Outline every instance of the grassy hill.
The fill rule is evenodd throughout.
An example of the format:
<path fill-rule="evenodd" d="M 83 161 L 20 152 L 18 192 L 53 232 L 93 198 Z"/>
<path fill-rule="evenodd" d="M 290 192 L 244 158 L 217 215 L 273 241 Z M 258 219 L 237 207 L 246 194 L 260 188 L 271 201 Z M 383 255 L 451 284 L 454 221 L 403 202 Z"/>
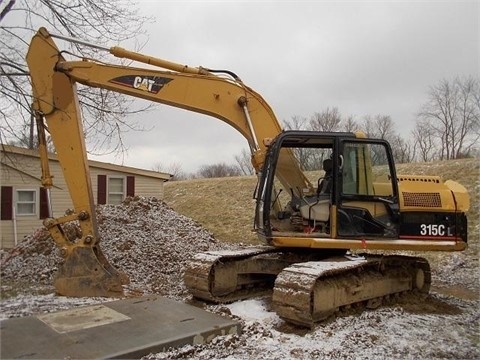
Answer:
<path fill-rule="evenodd" d="M 252 231 L 255 206 L 253 195 L 256 184 L 256 177 L 240 177 L 209 179 L 201 179 L 170 182 L 165 184 L 165 202 L 178 212 L 195 220 L 212 232 L 217 239 L 229 242 L 241 242 L 247 244 L 254 244 L 258 243 L 256 236 Z M 423 163 L 401 164 L 397 165 L 397 174 L 422 175 L 440 175 L 444 181 L 450 179 L 460 182 L 468 189 L 471 199 L 471 207 L 468 215 L 469 225 L 470 242 L 478 243 L 479 231 L 480 158 Z"/>
<path fill-rule="evenodd" d="M 164 195 L 165 202 L 178 212 L 195 220 L 214 234 L 217 239 L 223 241 L 250 244 L 258 243 L 256 235 L 252 232 L 255 207 L 255 202 L 253 195 L 257 180 L 255 176 L 235 177 L 211 179 L 201 179 L 170 182 L 165 184 Z"/>

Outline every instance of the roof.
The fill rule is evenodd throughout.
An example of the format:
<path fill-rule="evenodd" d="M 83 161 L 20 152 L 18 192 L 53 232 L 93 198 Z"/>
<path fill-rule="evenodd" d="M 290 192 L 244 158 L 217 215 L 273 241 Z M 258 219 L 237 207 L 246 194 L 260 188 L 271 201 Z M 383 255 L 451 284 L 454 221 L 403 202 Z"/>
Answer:
<path fill-rule="evenodd" d="M 88 160 L 89 167 L 93 168 L 97 168 L 131 174 L 160 179 L 164 181 L 170 180 L 173 176 L 172 174 L 164 173 L 155 171 L 136 168 L 132 167 L 97 161 L 92 160 Z M 31 157 L 40 158 L 39 152 L 36 150 L 29 149 L 11 145 L 0 144 L 0 152 L 4 153 L 8 153 Z M 48 155 L 50 161 L 58 161 L 56 154 L 50 152 Z"/>

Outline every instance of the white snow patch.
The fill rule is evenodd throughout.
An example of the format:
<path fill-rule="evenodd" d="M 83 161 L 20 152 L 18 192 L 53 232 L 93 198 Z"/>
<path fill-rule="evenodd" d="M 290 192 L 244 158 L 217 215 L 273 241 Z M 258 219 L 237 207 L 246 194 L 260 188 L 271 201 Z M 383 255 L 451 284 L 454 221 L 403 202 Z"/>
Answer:
<path fill-rule="evenodd" d="M 239 317 L 246 321 L 264 321 L 279 320 L 279 319 L 275 312 L 269 311 L 266 306 L 263 300 L 259 299 L 248 299 L 250 300 L 239 301 L 225 306 L 230 310 L 231 314 Z"/>

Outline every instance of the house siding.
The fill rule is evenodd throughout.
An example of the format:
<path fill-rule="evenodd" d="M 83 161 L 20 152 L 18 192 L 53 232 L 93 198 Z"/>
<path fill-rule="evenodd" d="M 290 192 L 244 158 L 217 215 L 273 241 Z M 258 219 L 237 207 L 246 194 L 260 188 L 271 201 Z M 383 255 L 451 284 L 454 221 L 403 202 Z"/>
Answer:
<path fill-rule="evenodd" d="M 135 194 L 142 194 L 143 196 L 150 197 L 155 197 L 159 199 L 163 199 L 164 195 L 164 187 L 157 184 L 148 180 L 147 178 L 143 177 L 137 177 L 136 175 L 135 180 Z"/>
<path fill-rule="evenodd" d="M 157 179 L 153 180 L 145 176 L 134 174 L 135 180 L 134 195 L 139 195 L 149 197 L 155 197 L 163 200 L 164 190 L 163 182 Z M 109 176 L 124 176 L 127 182 L 127 176 L 132 176 L 132 174 L 121 173 L 121 172 L 98 168 L 96 167 L 90 167 L 90 174 L 92 181 L 93 195 L 94 193 L 95 203 L 97 203 L 98 199 L 98 176 L 104 175 Z"/>
<path fill-rule="evenodd" d="M 24 154 L 6 153 L 2 150 L 0 167 L 1 179 L 1 187 L 12 187 L 13 198 L 15 201 L 15 192 L 20 189 L 36 191 L 36 214 L 31 216 L 13 216 L 13 220 L 0 220 L 0 227 L 1 239 L 0 248 L 12 248 L 26 236 L 31 234 L 42 225 L 41 215 L 45 215 L 41 207 L 41 170 L 39 156 L 29 156 Z M 102 168 L 100 162 L 94 162 L 94 166 L 90 165 L 90 174 L 94 199 L 97 204 L 97 175 L 114 176 L 124 176 L 127 185 L 127 176 L 134 176 L 134 194 L 149 197 L 156 197 L 163 200 L 163 184 L 168 178 L 167 173 L 163 179 L 156 175 L 148 176 L 148 171 L 137 169 L 142 174 L 137 174 L 133 168 L 125 168 L 125 172 L 121 171 L 123 167 L 104 164 L 109 168 L 116 168 L 115 170 Z M 50 190 L 53 213 L 53 217 L 60 217 L 64 215 L 66 210 L 74 208 L 64 179 L 60 163 L 55 160 L 49 160 L 50 173 L 53 177 L 54 187 Z M 129 184 L 132 186 L 132 179 Z"/>
<path fill-rule="evenodd" d="M 39 217 L 39 201 L 41 181 L 13 168 L 7 167 L 2 164 L 1 171 L 1 182 L 2 186 L 8 186 L 12 187 L 12 198 L 15 199 L 15 194 L 17 190 L 36 190 L 36 204 L 35 215 L 29 215 L 17 216 L 12 210 L 12 220 L 0 220 L 1 246 L 3 248 L 10 248 L 14 246 L 16 241 L 19 242 L 27 235 L 32 233 L 43 224 Z M 29 160 L 20 164 L 19 168 L 22 169 L 27 168 Z M 4 203 L 3 198 L 1 203 Z"/>

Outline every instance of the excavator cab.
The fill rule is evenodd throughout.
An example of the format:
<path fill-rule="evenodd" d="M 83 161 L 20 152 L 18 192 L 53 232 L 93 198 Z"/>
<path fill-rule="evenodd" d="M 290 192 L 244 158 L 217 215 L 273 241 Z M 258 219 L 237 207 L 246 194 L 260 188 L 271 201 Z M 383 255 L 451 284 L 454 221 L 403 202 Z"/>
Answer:
<path fill-rule="evenodd" d="M 361 133 L 338 133 L 299 131 L 284 131 L 272 142 L 266 154 L 265 165 L 259 181 L 255 222 L 260 238 L 275 247 L 337 249 L 408 250 L 418 251 L 447 250 L 463 250 L 467 245 L 467 223 L 465 212 L 469 205 L 465 188 L 451 180 L 443 183 L 439 177 L 397 175 L 389 142 L 379 139 L 368 139 Z M 331 189 L 324 191 L 325 171 L 319 169 L 324 159 L 332 160 Z M 301 180 L 293 176 L 287 178 L 286 163 L 292 163 L 293 157 L 305 178 Z"/>
<path fill-rule="evenodd" d="M 353 133 L 336 133 L 288 131 L 281 134 L 270 146 L 260 182 L 257 200 L 257 212 L 256 225 L 260 232 L 267 240 L 274 238 L 297 238 L 297 242 L 311 245 L 310 238 L 350 238 L 355 239 L 396 238 L 398 234 L 399 215 L 398 196 L 398 188 L 391 149 L 386 141 L 362 138 Z M 285 186 L 286 182 L 277 179 L 278 169 L 282 168 L 284 157 L 293 155 L 297 160 L 301 168 L 312 185 L 301 188 Z M 320 170 L 322 162 L 327 169 Z"/>
<path fill-rule="evenodd" d="M 340 141 L 339 161 L 336 181 L 337 185 L 335 197 L 336 215 L 337 220 L 336 227 L 336 235 L 341 237 L 368 238 L 396 238 L 398 234 L 399 208 L 398 203 L 398 187 L 396 179 L 395 168 L 388 143 L 377 140 L 356 139 Z"/>

